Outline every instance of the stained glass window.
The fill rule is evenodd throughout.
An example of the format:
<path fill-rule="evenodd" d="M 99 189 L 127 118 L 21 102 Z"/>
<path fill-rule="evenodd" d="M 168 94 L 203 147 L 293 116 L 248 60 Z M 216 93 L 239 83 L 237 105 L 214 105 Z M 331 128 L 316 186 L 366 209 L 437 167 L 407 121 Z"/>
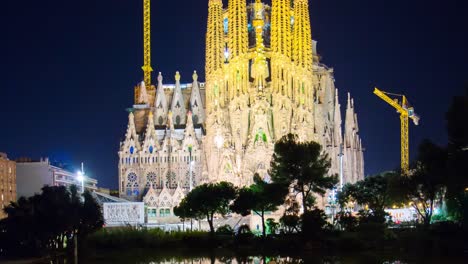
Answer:
<path fill-rule="evenodd" d="M 128 176 L 128 181 L 131 182 L 135 182 L 137 180 L 137 176 L 136 174 L 132 172 L 133 173 L 129 173 Z"/>
<path fill-rule="evenodd" d="M 176 174 L 173 172 L 168 172 L 166 176 L 166 181 L 167 179 L 166 186 L 166 187 L 172 189 L 176 189 L 177 187 Z"/>

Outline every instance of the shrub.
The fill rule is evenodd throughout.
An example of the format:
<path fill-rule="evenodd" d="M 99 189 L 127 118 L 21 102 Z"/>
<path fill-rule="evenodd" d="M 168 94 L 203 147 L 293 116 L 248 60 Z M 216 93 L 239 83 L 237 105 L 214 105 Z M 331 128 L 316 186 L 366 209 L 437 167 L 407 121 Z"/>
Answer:
<path fill-rule="evenodd" d="M 230 225 L 225 225 L 218 227 L 218 229 L 216 231 L 217 234 L 223 235 L 227 235 L 231 236 L 235 233 L 233 229 Z"/>
<path fill-rule="evenodd" d="M 302 220 L 301 222 L 302 224 L 302 230 L 303 234 L 310 235 L 315 235 L 321 232 L 327 224 L 327 219 L 326 215 L 324 211 L 317 208 L 314 209 L 306 212 L 301 216 Z"/>
<path fill-rule="evenodd" d="M 355 217 L 349 212 L 341 212 L 337 214 L 337 221 L 341 228 L 342 228 L 347 231 L 354 231 L 358 224 L 358 219 Z"/>

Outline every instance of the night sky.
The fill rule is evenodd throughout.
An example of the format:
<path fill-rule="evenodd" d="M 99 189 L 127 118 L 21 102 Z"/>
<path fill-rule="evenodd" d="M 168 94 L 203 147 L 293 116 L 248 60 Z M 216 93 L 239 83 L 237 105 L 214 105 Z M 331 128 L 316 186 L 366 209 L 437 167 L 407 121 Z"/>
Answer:
<path fill-rule="evenodd" d="M 118 188 L 117 156 L 119 142 L 124 136 L 127 124 L 126 108 L 133 104 L 133 86 L 142 79 L 142 0 L 82 0 L 76 1 L 52 0 L 32 1 L 3 1 L 0 10 L 0 125 L 0 151 L 7 152 L 11 159 L 25 156 L 35 158 L 48 156 L 53 160 L 66 162 L 76 167 L 83 160 L 87 174 L 98 179 L 102 187 Z M 406 94 L 421 118 L 420 127 L 410 126 L 412 159 L 419 142 L 424 138 L 429 138 L 440 144 L 446 144 L 445 113 L 453 95 L 464 93 L 464 86 L 468 80 L 468 10 L 466 1 L 446 0 L 359 0 L 310 0 L 313 39 L 318 40 L 318 51 L 323 58 L 322 62 L 335 70 L 336 85 L 340 90 L 340 99 L 344 111 L 347 91 L 354 97 L 359 120 L 360 132 L 365 148 L 366 175 L 398 167 L 400 159 L 400 124 L 398 116 L 392 108 L 371 93 L 375 85 L 385 91 Z M 153 68 L 164 73 L 166 83 L 172 82 L 176 69 L 181 72 L 183 82 L 190 82 L 193 70 L 197 70 L 202 80 L 204 75 L 204 51 L 208 0 L 152 0 L 152 44 Z"/>

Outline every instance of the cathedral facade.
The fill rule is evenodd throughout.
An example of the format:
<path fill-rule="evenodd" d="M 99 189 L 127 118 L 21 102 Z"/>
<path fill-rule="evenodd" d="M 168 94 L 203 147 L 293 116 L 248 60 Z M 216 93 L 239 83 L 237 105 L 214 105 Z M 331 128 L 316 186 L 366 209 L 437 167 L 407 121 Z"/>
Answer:
<path fill-rule="evenodd" d="M 208 0 L 209 11 L 206 38 L 206 70 L 205 83 L 198 83 L 198 75 L 194 73 L 191 84 L 180 84 L 180 75 L 176 72 L 175 85 L 163 85 L 163 77 L 159 73 L 157 86 L 140 84 L 135 89 L 135 104 L 129 111 L 128 127 L 125 138 L 120 144 L 119 159 L 119 177 L 120 195 L 126 199 L 144 201 L 148 208 L 148 215 L 158 218 L 172 215 L 172 210 L 194 186 L 207 182 L 229 181 L 238 186 L 251 185 L 254 173 L 258 173 L 267 180 L 269 168 L 275 142 L 288 133 L 296 134 L 299 141 L 315 141 L 321 144 L 332 160 L 331 173 L 340 175 L 340 184 L 352 183 L 364 178 L 363 150 L 353 99 L 348 95 L 343 126 L 338 91 L 335 87 L 333 70 L 322 64 L 316 50 L 316 42 L 312 40 L 308 0 L 272 0 L 271 7 L 258 0 L 248 6 L 245 0 L 229 0 L 225 9 L 221 0 Z M 319 200 L 319 206 L 326 206 L 326 200 Z"/>

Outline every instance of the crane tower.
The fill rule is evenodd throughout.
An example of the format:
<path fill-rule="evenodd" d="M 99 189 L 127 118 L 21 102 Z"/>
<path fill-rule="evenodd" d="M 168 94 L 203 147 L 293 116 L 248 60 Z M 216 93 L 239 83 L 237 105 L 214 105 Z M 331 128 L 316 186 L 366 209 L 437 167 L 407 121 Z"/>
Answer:
<path fill-rule="evenodd" d="M 374 94 L 395 108 L 400 115 L 401 127 L 401 167 L 403 174 L 408 175 L 409 169 L 409 118 L 411 118 L 416 126 L 419 124 L 419 116 L 414 112 L 414 108 L 410 106 L 406 96 L 399 94 L 395 94 L 382 91 L 375 87 Z M 393 98 L 389 97 L 392 96 Z"/>
<path fill-rule="evenodd" d="M 144 34 L 144 64 L 142 68 L 142 69 L 144 73 L 144 80 L 145 84 L 149 87 L 151 86 L 151 74 L 153 70 L 151 66 L 151 15 L 150 0 L 143 0 L 143 19 L 144 19 L 143 23 L 144 27 L 143 26 Z"/>

